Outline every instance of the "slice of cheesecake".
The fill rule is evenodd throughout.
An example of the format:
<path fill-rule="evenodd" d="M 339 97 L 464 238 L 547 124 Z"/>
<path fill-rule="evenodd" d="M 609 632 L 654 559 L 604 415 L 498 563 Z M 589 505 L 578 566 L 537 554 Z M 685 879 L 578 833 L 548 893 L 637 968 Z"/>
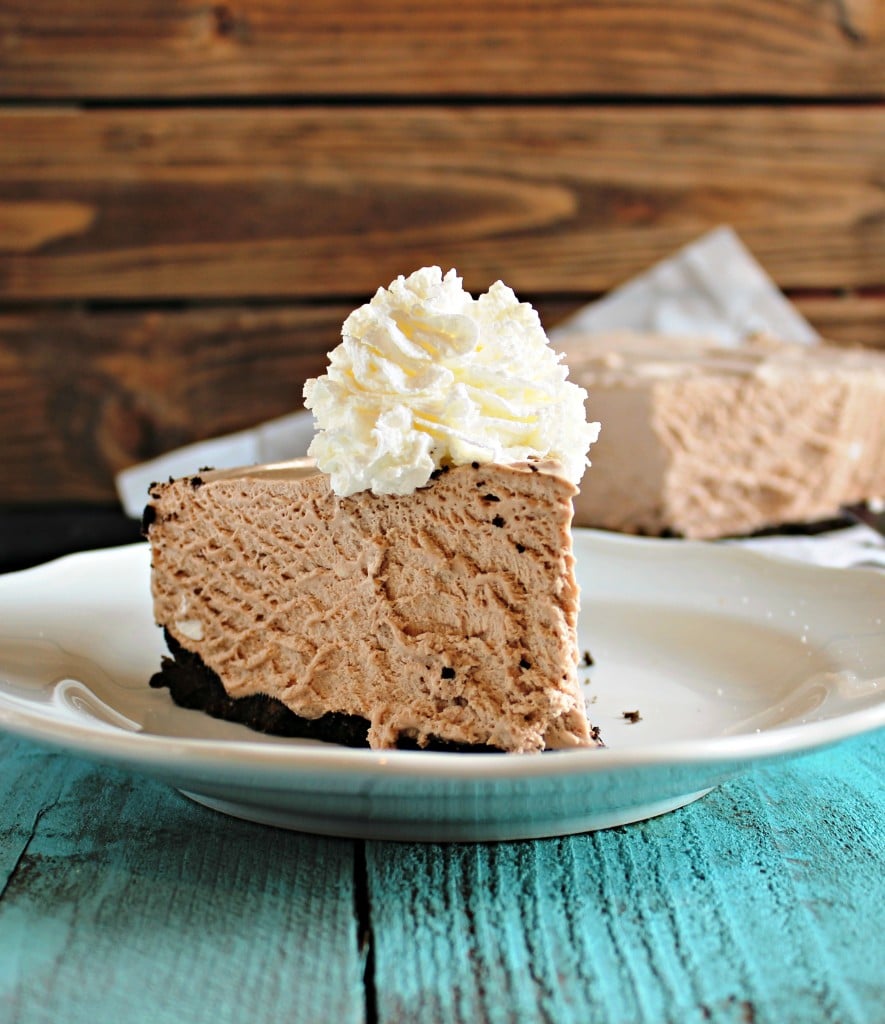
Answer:
<path fill-rule="evenodd" d="M 627 532 L 705 538 L 747 534 L 764 528 L 826 520 L 839 515 L 840 506 L 885 496 L 885 354 L 870 350 L 782 343 L 759 339 L 737 348 L 722 348 L 701 340 L 626 334 L 601 334 L 561 339 L 574 379 L 590 391 L 590 410 L 604 425 L 575 505 L 575 523 Z"/>
<path fill-rule="evenodd" d="M 525 752 L 593 745 L 598 739 L 588 724 L 576 670 L 578 601 L 570 534 L 574 485 L 561 476 L 556 462 L 532 461 L 512 465 L 470 464 L 437 470 L 428 485 L 406 495 L 376 495 L 367 490 L 342 499 L 308 459 L 291 463 L 202 475 L 153 486 L 144 521 L 152 549 L 152 586 L 156 621 L 165 628 L 171 654 L 151 684 L 168 687 L 176 702 L 269 731 L 381 748 L 407 747 Z"/>

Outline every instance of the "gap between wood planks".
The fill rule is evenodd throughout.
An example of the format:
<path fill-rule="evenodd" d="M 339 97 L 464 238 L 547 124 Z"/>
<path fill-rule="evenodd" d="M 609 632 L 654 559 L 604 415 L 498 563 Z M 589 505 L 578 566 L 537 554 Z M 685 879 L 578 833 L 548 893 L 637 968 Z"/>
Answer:
<path fill-rule="evenodd" d="M 4 296 L 0 302 L 0 314 L 44 313 L 101 315 L 118 313 L 181 312 L 234 309 L 274 310 L 280 307 L 309 310 L 339 307 L 350 310 L 367 300 L 364 292 L 312 296 L 279 294 L 258 295 L 240 294 L 167 298 L 144 297 L 20 299 Z M 799 286 L 782 288 L 785 296 L 794 303 L 842 300 L 873 301 L 885 299 L 885 283 L 847 287 Z M 610 294 L 618 285 L 607 290 L 527 292 L 527 300 L 537 306 L 548 305 L 556 308 L 550 326 L 555 325 L 555 314 L 566 315 L 584 305 L 600 300 Z"/>
<path fill-rule="evenodd" d="M 18 874 L 28 854 L 31 844 L 35 837 L 41 821 L 48 810 L 52 809 L 55 803 L 42 807 L 38 810 L 30 827 L 28 835 L 6 879 L 0 887 L 0 903 L 4 898 L 6 893 Z"/>
<path fill-rule="evenodd" d="M 673 93 L 597 93 L 593 92 L 520 94 L 442 92 L 429 95 L 404 95 L 396 93 L 270 93 L 257 96 L 227 93 L 210 96 L 83 96 L 58 99 L 25 95 L 0 96 L 0 107 L 87 110 L 130 110 L 191 109 L 353 107 L 364 109 L 401 107 L 444 108 L 464 108 L 480 105 L 488 107 L 537 107 L 555 105 L 563 108 L 579 106 L 608 107 L 645 107 L 666 106 L 696 109 L 739 106 L 756 107 L 798 106 L 839 107 L 877 106 L 883 101 L 883 92 L 874 86 L 870 91 L 841 95 L 728 92 L 717 95 L 704 95 Z"/>
<path fill-rule="evenodd" d="M 354 840 L 354 885 L 355 907 L 358 931 L 357 938 L 359 953 L 363 960 L 363 979 L 365 1024 L 377 1024 L 378 1016 L 377 993 L 375 983 L 374 937 L 372 927 L 365 840 Z"/>

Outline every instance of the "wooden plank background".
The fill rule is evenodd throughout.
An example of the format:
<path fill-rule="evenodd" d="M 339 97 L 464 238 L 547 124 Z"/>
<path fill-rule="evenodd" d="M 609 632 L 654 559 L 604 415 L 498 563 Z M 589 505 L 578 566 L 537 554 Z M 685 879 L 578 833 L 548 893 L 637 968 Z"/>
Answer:
<path fill-rule="evenodd" d="M 876 0 L 740 0 L 727 4 L 677 0 L 662 4 L 631 0 L 614 3 L 520 0 L 445 5 L 432 0 L 299 0 L 228 0 L 214 4 L 191 0 L 144 0 L 123 4 L 110 0 L 7 0 L 0 15 L 0 88 L 6 97 L 134 97 L 380 95 L 434 98 L 439 95 L 716 95 L 727 94 L 817 97 L 877 95 L 885 88 L 885 45 L 882 4 Z"/>
<path fill-rule="evenodd" d="M 199 4 L 182 0 L 129 4 L 13 0 L 0 10 L 0 371 L 0 503 L 113 500 L 113 474 L 126 465 L 180 444 L 298 408 L 304 378 L 320 371 L 346 312 L 395 275 L 432 263 L 458 267 L 472 291 L 501 278 L 538 305 L 547 325 L 716 225 L 729 222 L 819 331 L 839 341 L 885 346 L 885 5 L 878 1 L 744 0 L 725 6 L 682 0 L 670 5 L 506 2 L 448 10 L 431 3 L 275 2 Z"/>

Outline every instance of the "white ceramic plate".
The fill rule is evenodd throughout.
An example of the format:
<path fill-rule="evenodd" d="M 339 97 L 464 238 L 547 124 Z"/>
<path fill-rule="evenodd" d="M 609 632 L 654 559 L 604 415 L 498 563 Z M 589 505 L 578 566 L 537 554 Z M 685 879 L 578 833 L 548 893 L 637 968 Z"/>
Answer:
<path fill-rule="evenodd" d="M 636 821 L 685 804 L 760 760 L 796 754 L 885 725 L 885 576 L 872 571 L 815 568 L 721 545 L 636 539 L 578 530 L 574 540 L 583 599 L 579 641 L 596 662 L 583 673 L 591 718 L 601 729 L 607 748 L 532 755 L 481 755 L 353 750 L 324 744 L 267 737 L 173 705 L 167 693 L 146 686 L 165 648 L 151 615 L 147 544 L 75 555 L 0 579 L 0 727 L 42 743 L 163 779 L 195 799 L 224 812 L 269 824 L 335 835 L 408 840 L 490 840 L 567 834 Z M 633 725 L 622 714 L 635 710 L 642 717 Z"/>

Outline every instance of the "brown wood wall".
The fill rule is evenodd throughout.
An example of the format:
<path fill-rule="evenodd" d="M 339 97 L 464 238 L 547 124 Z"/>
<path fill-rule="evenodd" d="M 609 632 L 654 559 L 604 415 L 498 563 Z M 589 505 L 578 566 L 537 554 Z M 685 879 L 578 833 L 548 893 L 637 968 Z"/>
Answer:
<path fill-rule="evenodd" d="M 114 471 L 173 446 L 298 408 L 302 381 L 322 368 L 346 312 L 395 275 L 432 263 L 458 267 L 470 289 L 481 290 L 500 277 L 538 305 L 548 324 L 719 223 L 731 223 L 818 330 L 834 339 L 885 346 L 885 9 L 882 0 L 736 0 L 728 5 L 691 0 L 668 3 L 518 2 L 446 5 L 425 0 L 258 2 L 8 0 L 0 6 L 0 490 L 0 503 L 112 499 Z"/>

